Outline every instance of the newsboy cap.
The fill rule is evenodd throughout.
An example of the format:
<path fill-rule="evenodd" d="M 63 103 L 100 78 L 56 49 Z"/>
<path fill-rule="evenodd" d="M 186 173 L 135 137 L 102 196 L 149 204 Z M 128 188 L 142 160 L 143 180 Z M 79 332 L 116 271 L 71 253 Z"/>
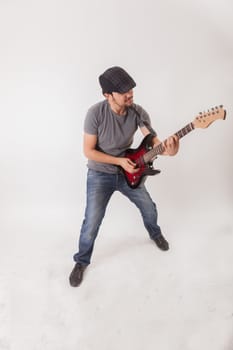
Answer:
<path fill-rule="evenodd" d="M 136 86 L 136 84 L 132 77 L 122 68 L 117 66 L 115 66 L 108 69 L 102 74 L 99 77 L 99 82 L 103 93 L 111 93 L 113 92 L 124 93 L 130 90 Z"/>

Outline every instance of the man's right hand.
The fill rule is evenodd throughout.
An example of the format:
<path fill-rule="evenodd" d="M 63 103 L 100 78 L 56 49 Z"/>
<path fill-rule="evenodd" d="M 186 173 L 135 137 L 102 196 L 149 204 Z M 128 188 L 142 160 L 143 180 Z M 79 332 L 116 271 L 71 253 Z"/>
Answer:
<path fill-rule="evenodd" d="M 119 158 L 118 159 L 118 165 L 119 165 L 127 172 L 132 174 L 138 172 L 139 170 L 139 169 L 136 164 L 137 163 L 135 163 L 128 158 L 121 157 Z"/>

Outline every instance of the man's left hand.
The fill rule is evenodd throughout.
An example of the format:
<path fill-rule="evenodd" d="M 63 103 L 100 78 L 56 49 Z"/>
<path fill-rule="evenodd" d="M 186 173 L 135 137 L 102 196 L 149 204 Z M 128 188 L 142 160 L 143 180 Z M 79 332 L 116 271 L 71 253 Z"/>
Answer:
<path fill-rule="evenodd" d="M 174 135 L 173 135 L 169 137 L 163 142 L 164 149 L 165 147 L 165 153 L 163 154 L 168 154 L 169 156 L 173 156 L 178 152 L 179 148 L 179 140 L 178 136 Z"/>

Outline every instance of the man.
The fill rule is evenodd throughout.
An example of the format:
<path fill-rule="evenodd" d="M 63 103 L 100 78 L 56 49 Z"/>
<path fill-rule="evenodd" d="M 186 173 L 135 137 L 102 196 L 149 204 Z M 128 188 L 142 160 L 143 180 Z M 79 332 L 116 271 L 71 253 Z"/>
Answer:
<path fill-rule="evenodd" d="M 99 81 L 105 100 L 96 104 L 89 109 L 84 124 L 84 153 L 88 160 L 87 189 L 87 200 L 84 220 L 82 226 L 79 241 L 79 250 L 74 256 L 75 265 L 69 278 L 71 286 L 79 286 L 82 281 L 84 270 L 90 263 L 94 245 L 109 200 L 114 191 L 119 191 L 137 206 L 141 213 L 144 225 L 148 232 L 150 237 L 161 250 L 165 251 L 169 249 L 169 245 L 161 232 L 161 230 L 157 223 L 157 210 L 155 205 L 146 189 L 144 184 L 140 184 L 137 188 L 133 189 L 128 185 L 121 170 L 122 169 L 132 174 L 138 171 L 134 162 L 124 156 L 125 151 L 129 148 L 133 141 L 133 137 L 136 131 L 139 127 L 144 136 L 151 134 L 153 135 L 153 144 L 156 145 L 161 142 L 157 137 L 155 132 L 151 126 L 150 118 L 146 111 L 140 106 L 133 103 L 133 89 L 136 85 L 135 81 L 125 70 L 120 67 L 110 67 L 99 77 Z M 174 155 L 177 153 L 179 146 L 179 139 L 174 135 L 167 139 L 163 146 L 165 150 L 163 154 Z"/>

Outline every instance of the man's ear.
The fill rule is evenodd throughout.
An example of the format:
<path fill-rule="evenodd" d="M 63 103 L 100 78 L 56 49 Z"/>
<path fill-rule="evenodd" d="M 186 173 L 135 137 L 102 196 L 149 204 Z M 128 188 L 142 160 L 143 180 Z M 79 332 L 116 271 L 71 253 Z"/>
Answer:
<path fill-rule="evenodd" d="M 105 93 L 103 94 L 106 99 L 108 99 L 113 95 L 110 93 Z"/>

